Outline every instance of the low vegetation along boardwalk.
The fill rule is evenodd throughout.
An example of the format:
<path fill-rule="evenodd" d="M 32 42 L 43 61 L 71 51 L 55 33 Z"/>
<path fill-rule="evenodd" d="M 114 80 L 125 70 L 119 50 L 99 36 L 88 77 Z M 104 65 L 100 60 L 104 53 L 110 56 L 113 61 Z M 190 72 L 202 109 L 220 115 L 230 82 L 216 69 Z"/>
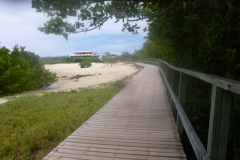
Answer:
<path fill-rule="evenodd" d="M 186 159 L 176 128 L 172 114 L 166 98 L 165 88 L 156 66 L 146 65 L 144 63 L 144 69 L 135 76 L 129 84 L 100 110 L 79 128 L 67 138 L 56 148 L 45 157 L 44 160 L 57 160 L 84 159 L 107 160 L 133 159 L 162 160 L 171 160 Z"/>

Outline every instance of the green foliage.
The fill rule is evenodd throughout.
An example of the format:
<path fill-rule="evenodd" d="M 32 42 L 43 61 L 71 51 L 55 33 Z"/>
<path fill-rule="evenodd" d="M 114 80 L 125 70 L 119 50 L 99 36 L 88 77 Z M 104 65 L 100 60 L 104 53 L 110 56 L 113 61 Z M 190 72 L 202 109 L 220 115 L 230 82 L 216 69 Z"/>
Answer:
<path fill-rule="evenodd" d="M 27 51 L 26 52 L 24 47 L 21 47 L 15 46 L 11 52 L 7 49 L 5 47 L 1 47 L 0 50 L 0 76 L 1 74 L 0 81 L 0 94 L 6 94 L 20 92 L 26 90 L 31 90 L 45 86 L 56 81 L 56 74 L 51 73 L 50 71 L 45 69 L 43 65 L 40 61 L 40 57 L 31 52 Z"/>
<path fill-rule="evenodd" d="M 239 13 L 229 11 L 227 4 L 209 1 L 209 2 L 200 3 L 196 1 L 194 4 L 186 2 L 184 5 L 179 4 L 178 7 L 173 7 L 161 17 L 150 23 L 148 39 L 161 47 L 161 51 L 165 48 L 166 51 L 161 53 L 161 57 L 157 56 L 173 64 L 181 67 L 188 68 L 230 78 L 239 79 L 239 52 L 240 22 Z"/>
<path fill-rule="evenodd" d="M 83 68 L 89 67 L 93 64 L 90 63 L 92 62 L 91 59 L 92 58 L 83 58 L 81 62 L 79 63 L 79 67 L 80 65 L 82 69 Z"/>
<path fill-rule="evenodd" d="M 97 63 L 101 61 L 100 60 L 98 57 L 91 57 L 81 58 L 77 57 L 77 58 L 75 57 L 64 56 L 60 57 L 57 57 L 53 58 L 55 57 L 47 58 L 42 58 L 41 61 L 45 64 L 51 64 L 66 63 L 72 63 L 81 62 L 82 60 L 87 59 L 88 61 Z"/>
<path fill-rule="evenodd" d="M 108 20 L 114 18 L 116 19 L 116 23 L 122 20 L 124 23 L 122 31 L 127 31 L 136 34 L 138 33 L 139 26 L 135 24 L 130 24 L 127 20 L 131 18 L 136 18 L 140 19 L 144 17 L 144 15 L 147 16 L 151 12 L 143 12 L 143 8 L 149 3 L 145 2 L 143 3 L 139 1 L 110 1 L 106 2 L 102 1 L 78 1 L 80 0 L 65 1 L 51 0 L 53 1 L 45 0 L 32 0 L 32 7 L 35 8 L 37 12 L 42 12 L 46 14 L 50 17 L 48 21 L 38 28 L 42 32 L 46 34 L 50 34 L 61 35 L 67 39 L 69 34 L 74 33 L 85 32 L 90 31 L 96 29 L 100 29 L 103 24 Z M 66 19 L 71 17 L 71 22 Z"/>
<path fill-rule="evenodd" d="M 121 55 L 117 58 L 119 61 L 125 61 L 130 62 L 134 60 L 134 57 L 135 55 L 128 52 L 123 51 Z"/>
<path fill-rule="evenodd" d="M 1 130 L 0 135 L 0 155 L 1 159 L 41 159 L 58 145 L 69 135 L 86 121 L 124 87 L 123 83 L 119 82 L 116 82 L 104 88 L 94 89 L 86 89 L 76 92 L 49 93 L 41 96 L 25 96 L 1 105 L 0 110 L 0 118 L 1 116 L 0 126 Z"/>
<path fill-rule="evenodd" d="M 111 64 L 116 63 L 116 56 L 103 56 L 103 58 L 102 59 L 104 63 L 108 63 Z"/>
<path fill-rule="evenodd" d="M 51 64 L 66 63 L 73 63 L 80 62 L 81 60 L 81 58 L 78 58 L 66 56 L 61 56 L 63 57 L 52 57 L 48 58 L 46 57 L 41 59 L 42 63 L 47 64 Z"/>
<path fill-rule="evenodd" d="M 91 62 L 92 64 L 93 62 L 96 63 L 101 62 L 99 58 L 97 57 L 87 57 L 85 58 L 81 58 L 81 61 L 86 60 Z"/>

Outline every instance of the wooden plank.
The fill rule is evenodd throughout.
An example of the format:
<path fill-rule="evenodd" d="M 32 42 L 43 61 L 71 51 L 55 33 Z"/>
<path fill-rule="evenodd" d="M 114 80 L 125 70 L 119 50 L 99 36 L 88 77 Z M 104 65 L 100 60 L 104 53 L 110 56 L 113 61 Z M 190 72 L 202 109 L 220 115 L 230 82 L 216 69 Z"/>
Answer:
<path fill-rule="evenodd" d="M 109 150 L 108 149 L 124 150 L 137 151 L 158 152 L 164 152 L 171 153 L 171 152 L 175 153 L 184 154 L 183 150 L 174 148 L 161 148 L 161 150 L 158 148 L 154 148 L 148 147 L 148 148 L 144 146 L 135 147 L 129 146 L 122 146 L 110 145 L 106 145 L 92 144 L 80 143 L 68 142 L 64 141 L 62 144 L 61 148 L 71 148 L 77 150 L 89 150 L 97 148 Z M 58 150 L 57 148 L 56 150 Z"/>
<path fill-rule="evenodd" d="M 139 140 L 139 137 L 137 137 L 133 135 L 113 135 L 115 136 L 111 135 L 103 135 L 89 134 L 91 133 L 87 134 L 83 134 L 85 133 L 79 134 L 74 132 L 69 136 L 73 135 L 71 136 L 80 136 L 82 138 L 94 138 L 96 137 L 100 139 L 117 139 L 134 140 Z M 174 137 L 168 138 L 167 139 L 165 135 L 164 136 L 152 137 L 146 136 L 148 137 L 141 137 L 141 141 L 174 141 L 178 142 L 178 139 L 180 143 L 180 140 L 179 139 Z"/>
<path fill-rule="evenodd" d="M 131 143 L 145 145 L 153 144 L 156 145 L 174 145 L 178 146 L 180 145 L 181 147 L 181 142 L 179 141 L 163 141 L 159 142 L 158 140 L 158 142 L 154 141 L 147 141 L 135 140 L 131 140 L 127 139 L 129 140 L 119 139 L 104 139 L 90 138 L 86 139 L 86 138 L 84 139 L 78 136 L 70 136 L 66 139 L 64 140 L 67 142 L 73 141 L 75 142 L 88 143 L 86 142 L 91 143 L 89 142 L 96 144 L 100 144 L 98 143 L 102 144 L 114 142 L 115 144 L 115 142 L 119 142 L 119 144 L 124 144 Z"/>
<path fill-rule="evenodd" d="M 106 157 L 92 156 L 87 155 L 89 156 L 87 156 L 75 158 L 66 158 L 62 156 L 56 155 L 52 155 L 47 158 L 50 160 L 76 160 L 74 159 L 79 160 L 87 160 L 85 159 L 90 160 L 122 160 L 124 159 L 129 160 L 133 158 L 139 158 L 137 157 L 118 157 L 110 158 Z M 146 156 L 143 158 L 150 160 L 186 160 L 186 158 L 182 158 L 166 157 L 158 157 Z"/>
<path fill-rule="evenodd" d="M 130 155 L 147 156 L 147 155 L 157 157 L 181 157 L 185 158 L 185 154 L 184 153 L 172 152 L 166 152 L 152 151 L 148 151 L 130 150 L 120 149 L 98 148 L 92 148 L 80 150 L 79 148 L 75 147 L 67 147 L 69 148 L 64 148 L 58 149 L 58 153 L 69 153 L 79 155 L 87 154 L 88 155 L 92 155 L 105 156 L 111 158 L 111 157 L 114 158 L 117 154 L 122 155 L 122 154 L 126 155 Z"/>
<path fill-rule="evenodd" d="M 104 145 L 92 144 L 87 147 L 85 146 L 79 146 L 75 144 L 80 144 L 78 143 L 74 143 L 68 142 L 68 144 L 61 147 L 61 149 L 67 149 L 83 151 L 88 151 L 86 150 L 94 151 L 109 152 L 113 152 L 118 151 L 123 152 L 125 150 L 132 152 L 131 154 L 138 151 L 143 152 L 140 155 L 144 153 L 148 152 L 148 154 L 151 154 L 151 152 L 157 153 L 161 153 L 163 154 L 165 153 L 169 155 L 170 154 L 179 154 L 183 156 L 184 156 L 184 152 L 181 151 L 177 149 L 169 149 L 162 148 L 160 151 L 159 148 L 152 148 L 138 147 L 120 146 L 108 145 Z M 57 151 L 59 151 L 58 149 Z"/>

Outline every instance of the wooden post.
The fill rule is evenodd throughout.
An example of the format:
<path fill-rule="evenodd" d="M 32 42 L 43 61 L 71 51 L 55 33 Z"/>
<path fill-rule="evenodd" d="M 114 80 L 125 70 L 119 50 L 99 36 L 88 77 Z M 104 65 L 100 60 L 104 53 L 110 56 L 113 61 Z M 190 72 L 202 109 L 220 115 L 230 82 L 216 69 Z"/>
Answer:
<path fill-rule="evenodd" d="M 171 81 L 172 79 L 172 70 L 168 65 L 168 81 L 171 87 L 172 87 Z M 171 103 L 172 99 L 170 93 L 169 94 L 168 98 L 169 96 L 169 101 L 170 107 L 171 105 L 172 101 Z"/>
<path fill-rule="evenodd" d="M 214 85 L 213 84 L 212 89 L 211 105 L 210 116 L 209 124 L 208 141 L 207 150 L 209 153 L 212 160 L 217 160 L 218 158 L 218 147 L 219 142 L 220 124 L 222 111 L 221 113 L 222 104 L 223 90 L 218 87 Z"/>
<path fill-rule="evenodd" d="M 178 82 L 177 73 L 178 75 L 177 70 L 176 72 L 173 68 L 172 71 L 171 76 L 171 80 L 170 84 L 171 82 L 171 87 L 176 96 L 178 96 L 178 92 L 177 94 L 178 90 Z M 175 121 L 176 123 L 177 121 L 177 111 L 175 106 L 171 98 L 171 105 L 172 111 Z"/>
<path fill-rule="evenodd" d="M 162 69 L 164 75 L 166 75 L 166 65 L 160 61 L 161 65 L 161 69 Z"/>
<path fill-rule="evenodd" d="M 178 97 L 179 101 L 183 108 L 185 107 L 186 90 L 187 82 L 187 75 L 183 74 L 185 73 L 180 72 L 179 90 L 179 95 Z M 177 117 L 177 130 L 181 138 L 183 135 L 184 128 L 180 118 L 178 114 Z"/>
<path fill-rule="evenodd" d="M 169 66 L 166 65 L 166 73 L 167 81 L 169 81 L 169 76 L 170 70 Z"/>
<path fill-rule="evenodd" d="M 172 73 L 172 83 L 171 81 L 172 85 L 172 88 L 176 96 L 178 97 L 179 93 L 179 88 L 178 90 L 179 84 L 179 72 L 175 70 L 173 70 Z"/>
<path fill-rule="evenodd" d="M 226 156 L 227 142 L 228 133 L 229 125 L 230 112 L 231 102 L 231 93 L 220 88 L 214 85 L 212 87 L 211 107 L 209 124 L 208 141 L 207 150 L 209 153 L 212 160 L 225 160 Z"/>
<path fill-rule="evenodd" d="M 230 119 L 231 103 L 232 93 L 228 91 L 225 90 L 224 93 L 223 101 L 222 116 L 221 120 L 220 137 L 219 145 L 218 158 L 220 160 L 224 160 L 226 159 L 227 145 L 228 138 L 229 124 Z"/>
<path fill-rule="evenodd" d="M 166 65 L 166 75 L 165 73 L 166 77 L 166 79 L 169 83 L 169 81 L 170 67 Z M 167 90 L 167 95 L 169 104 L 170 102 L 170 95 L 168 89 Z"/>

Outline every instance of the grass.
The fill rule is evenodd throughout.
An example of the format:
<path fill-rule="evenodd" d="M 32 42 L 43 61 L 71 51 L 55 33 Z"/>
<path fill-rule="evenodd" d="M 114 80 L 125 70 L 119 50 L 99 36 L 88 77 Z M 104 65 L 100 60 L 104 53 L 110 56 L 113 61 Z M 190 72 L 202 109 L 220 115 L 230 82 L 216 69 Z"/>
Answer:
<path fill-rule="evenodd" d="M 70 134 L 79 127 L 96 112 L 103 106 L 116 94 L 125 86 L 122 82 L 117 82 L 104 88 L 94 88 L 77 91 L 54 93 L 48 93 L 41 96 L 30 95 L 21 97 L 0 106 L 0 159 L 4 160 L 17 159 L 41 159 L 53 149 Z"/>

